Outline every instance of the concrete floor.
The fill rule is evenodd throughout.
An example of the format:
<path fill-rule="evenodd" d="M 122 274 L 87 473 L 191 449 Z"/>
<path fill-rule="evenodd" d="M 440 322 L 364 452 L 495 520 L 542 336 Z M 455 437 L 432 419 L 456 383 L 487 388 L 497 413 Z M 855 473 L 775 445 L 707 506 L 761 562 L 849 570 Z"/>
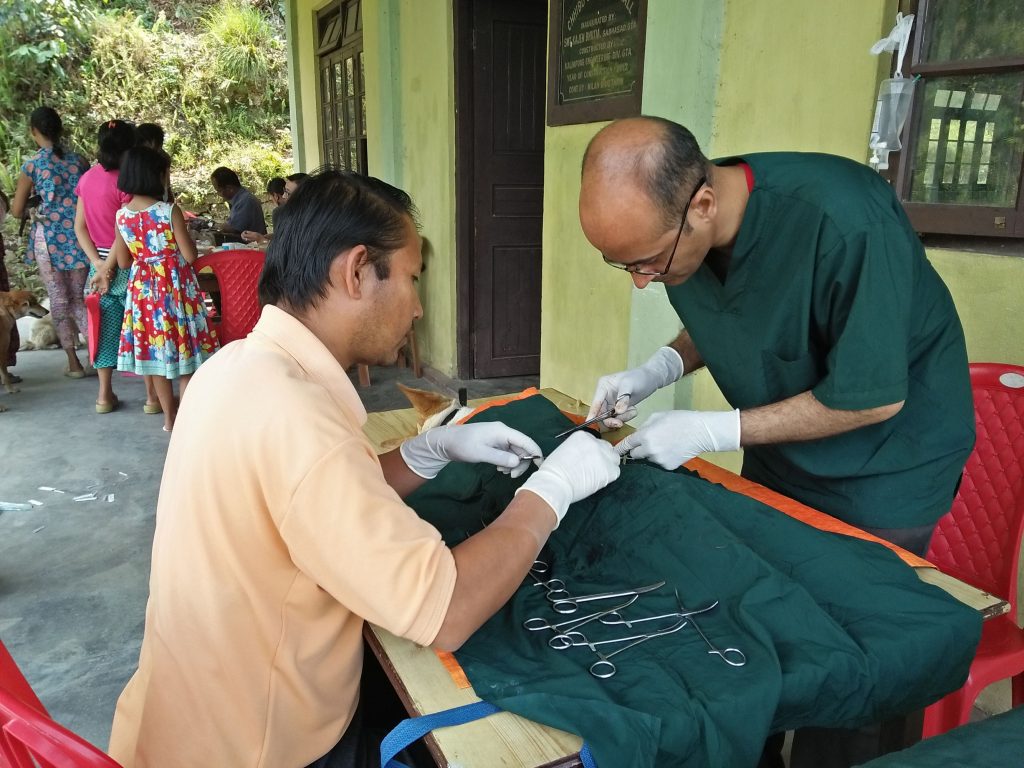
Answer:
<path fill-rule="evenodd" d="M 123 405 L 114 414 L 95 415 L 96 378 L 72 380 L 62 376 L 65 360 L 61 351 L 19 352 L 16 373 L 24 378 L 20 394 L 10 395 L 0 390 L 0 401 L 11 409 L 0 415 L 0 501 L 43 503 L 27 512 L 0 512 L 0 637 L 55 720 L 105 750 L 116 699 L 135 668 L 142 635 L 155 507 L 168 436 L 161 429 L 162 417 L 143 414 L 144 387 L 141 379 L 116 376 L 114 385 Z M 409 407 L 394 381 L 438 391 L 465 385 L 471 398 L 517 391 L 537 384 L 537 377 L 460 381 L 433 375 L 434 381 L 414 378 L 409 368 L 371 369 L 372 386 L 358 390 L 369 411 Z M 73 501 L 75 496 L 95 492 L 97 501 Z M 65 493 L 40 490 L 40 486 L 57 488 Z"/>

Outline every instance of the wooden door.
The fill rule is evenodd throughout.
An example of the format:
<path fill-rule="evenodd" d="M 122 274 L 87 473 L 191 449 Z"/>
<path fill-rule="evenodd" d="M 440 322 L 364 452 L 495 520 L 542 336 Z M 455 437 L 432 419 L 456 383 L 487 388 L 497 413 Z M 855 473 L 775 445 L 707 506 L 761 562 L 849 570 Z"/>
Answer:
<path fill-rule="evenodd" d="M 471 224 L 471 230 L 463 229 L 459 258 L 470 267 L 459 272 L 469 291 L 460 291 L 460 342 L 465 344 L 467 332 L 470 340 L 469 371 L 475 378 L 535 374 L 539 372 L 541 293 L 545 79 L 547 4 L 545 0 L 477 0 L 460 4 L 462 26 L 469 29 L 469 56 L 462 55 L 460 78 L 472 79 L 460 87 L 460 159 L 472 169 L 460 168 L 460 217 Z M 460 353 L 460 369 L 465 376 L 465 356 Z"/>

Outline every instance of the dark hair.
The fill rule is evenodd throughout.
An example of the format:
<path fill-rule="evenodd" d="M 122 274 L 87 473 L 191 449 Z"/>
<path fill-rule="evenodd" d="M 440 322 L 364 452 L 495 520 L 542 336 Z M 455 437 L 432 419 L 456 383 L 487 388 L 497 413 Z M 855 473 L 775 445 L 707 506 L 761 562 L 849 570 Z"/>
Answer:
<path fill-rule="evenodd" d="M 358 245 L 365 246 L 378 279 L 385 280 L 390 276 L 390 255 L 406 243 L 406 217 L 416 222 L 416 210 L 408 194 L 376 178 L 346 171 L 327 169 L 308 177 L 277 214 L 274 237 L 268 249 L 259 284 L 259 296 L 262 304 L 285 304 L 297 310 L 313 306 L 327 295 L 331 264 L 338 255 Z"/>
<path fill-rule="evenodd" d="M 165 176 L 170 166 L 170 158 L 164 151 L 144 146 L 136 146 L 126 151 L 121 162 L 117 186 L 122 191 L 129 194 L 161 199 L 166 192 L 165 183 Z"/>
<path fill-rule="evenodd" d="M 40 106 L 30 113 L 30 126 L 36 130 L 44 137 L 53 143 L 53 153 L 59 158 L 63 158 L 64 150 L 59 141 L 63 132 L 63 125 L 60 116 L 52 107 Z"/>
<path fill-rule="evenodd" d="M 136 131 L 136 142 L 140 145 L 147 146 L 158 149 L 162 149 L 165 135 L 163 128 L 159 124 L 153 123 L 142 123 L 137 126 Z"/>
<path fill-rule="evenodd" d="M 301 172 L 297 172 L 286 177 L 288 181 L 294 182 L 298 185 L 300 185 L 310 178 L 309 174 Z"/>
<path fill-rule="evenodd" d="M 274 177 L 267 182 L 266 190 L 268 194 L 273 194 L 280 195 L 284 193 L 285 189 L 285 179 L 280 177 Z"/>
<path fill-rule="evenodd" d="M 135 130 L 130 123 L 120 120 L 111 120 L 101 124 L 98 130 L 98 162 L 108 172 L 119 168 L 121 160 L 125 152 L 136 144 Z"/>
<path fill-rule="evenodd" d="M 636 153 L 634 178 L 638 184 L 649 196 L 658 208 L 666 225 L 677 226 L 688 197 L 699 180 L 707 175 L 709 161 L 702 152 L 696 139 L 687 128 L 670 120 L 654 116 L 641 116 L 641 120 L 650 121 L 662 129 L 661 137 Z M 589 145 L 584 156 L 583 165 L 586 169 L 590 155 Z"/>
<path fill-rule="evenodd" d="M 211 178 L 218 187 L 233 187 L 240 188 L 241 184 L 236 172 L 226 167 L 218 167 L 211 173 Z"/>

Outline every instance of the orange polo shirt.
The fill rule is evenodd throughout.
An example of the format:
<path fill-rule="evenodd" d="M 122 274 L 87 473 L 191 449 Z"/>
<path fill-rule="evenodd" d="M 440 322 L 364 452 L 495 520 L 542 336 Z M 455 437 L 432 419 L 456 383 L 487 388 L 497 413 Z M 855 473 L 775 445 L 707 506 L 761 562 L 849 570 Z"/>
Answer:
<path fill-rule="evenodd" d="M 386 482 L 373 449 L 361 430 L 367 415 L 347 375 L 323 345 L 299 321 L 275 307 L 266 307 L 251 336 L 223 348 L 193 376 L 170 442 L 158 502 L 146 623 L 138 669 L 118 700 L 109 753 L 127 768 L 220 766 L 301 767 L 328 753 L 346 730 L 358 701 L 364 619 L 424 646 L 433 641 L 444 619 L 455 584 L 455 562 L 436 529 L 419 519 Z"/>

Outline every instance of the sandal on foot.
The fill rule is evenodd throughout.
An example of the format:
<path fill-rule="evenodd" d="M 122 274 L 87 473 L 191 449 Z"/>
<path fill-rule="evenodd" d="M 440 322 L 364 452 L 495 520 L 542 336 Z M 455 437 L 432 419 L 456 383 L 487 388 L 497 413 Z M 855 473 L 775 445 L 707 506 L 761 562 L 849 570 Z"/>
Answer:
<path fill-rule="evenodd" d="M 97 402 L 95 406 L 95 410 L 97 414 L 106 414 L 116 410 L 119 405 L 119 399 L 114 395 L 113 401 L 106 403 L 101 403 Z"/>
<path fill-rule="evenodd" d="M 162 406 L 158 403 L 151 403 L 146 402 L 143 406 L 143 412 L 146 414 L 158 414 L 162 413 Z"/>
<path fill-rule="evenodd" d="M 23 378 L 13 373 L 8 373 L 11 384 L 16 384 L 23 383 Z"/>
<path fill-rule="evenodd" d="M 84 369 L 76 370 L 65 369 L 63 376 L 73 379 L 80 379 L 85 378 L 87 374 Z"/>

